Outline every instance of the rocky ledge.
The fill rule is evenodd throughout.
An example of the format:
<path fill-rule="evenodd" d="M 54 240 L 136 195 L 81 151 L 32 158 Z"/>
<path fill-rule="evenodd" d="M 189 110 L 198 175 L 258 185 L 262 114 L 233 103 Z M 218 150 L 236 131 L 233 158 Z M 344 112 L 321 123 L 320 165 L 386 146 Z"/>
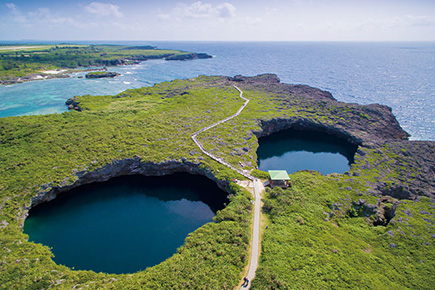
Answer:
<path fill-rule="evenodd" d="M 207 177 L 215 182 L 223 191 L 228 191 L 228 181 L 224 180 L 220 180 L 215 177 L 212 172 L 201 167 L 199 163 L 193 163 L 185 160 L 179 161 L 169 161 L 161 163 L 143 162 L 137 157 L 120 160 L 115 160 L 105 166 L 92 171 L 87 171 L 87 170 L 76 172 L 76 181 L 72 183 L 68 182 L 59 186 L 44 185 L 39 193 L 31 199 L 31 207 L 52 200 L 59 194 L 80 186 L 86 184 L 97 182 L 103 182 L 115 177 L 127 175 L 133 175 L 138 174 L 146 176 L 160 176 L 172 174 L 180 172 L 186 172 L 191 174 L 202 175 Z"/>
<path fill-rule="evenodd" d="M 409 134 L 403 130 L 394 115 L 390 107 L 378 104 L 362 105 L 337 101 L 329 92 L 303 85 L 282 84 L 276 75 L 270 74 L 265 74 L 252 77 L 238 76 L 222 79 L 228 85 L 235 84 L 243 90 L 252 90 L 265 92 L 280 102 L 282 110 L 294 106 L 299 113 L 293 116 L 258 120 L 261 130 L 253 133 L 259 138 L 286 129 L 317 131 L 324 132 L 348 141 L 351 145 L 358 145 L 355 161 L 347 175 L 362 179 L 369 176 L 374 177 L 375 181 L 366 181 L 372 190 L 366 194 L 381 196 L 390 196 L 396 199 L 414 199 L 424 195 L 435 199 L 435 141 L 409 141 Z M 241 150 L 237 150 L 243 154 L 250 154 Z"/>
<path fill-rule="evenodd" d="M 403 130 L 394 115 L 390 107 L 378 104 L 362 105 L 337 101 L 330 92 L 304 85 L 281 84 L 279 77 L 273 74 L 264 74 L 252 77 L 238 76 L 227 78 L 230 84 L 234 84 L 242 89 L 260 91 L 268 93 L 280 104 L 279 110 L 293 107 L 300 112 L 293 116 L 263 120 L 259 120 L 261 131 L 254 133 L 259 137 L 266 136 L 278 131 L 286 129 L 321 131 L 346 139 L 352 144 L 368 146 L 388 140 L 408 140 L 409 134 Z"/>

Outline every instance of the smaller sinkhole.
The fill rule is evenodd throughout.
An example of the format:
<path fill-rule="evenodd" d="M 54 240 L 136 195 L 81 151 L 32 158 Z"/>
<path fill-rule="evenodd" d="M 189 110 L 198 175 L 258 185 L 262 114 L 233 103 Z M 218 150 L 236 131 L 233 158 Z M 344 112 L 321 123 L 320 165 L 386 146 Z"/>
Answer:
<path fill-rule="evenodd" d="M 303 131 L 291 129 L 287 129 L 272 134 L 268 136 L 259 138 L 259 146 L 257 153 L 259 165 L 259 169 L 264 171 L 273 170 L 285 170 L 289 173 L 293 173 L 302 170 L 315 170 L 324 174 L 337 173 L 341 174 L 349 170 L 351 165 L 354 161 L 354 156 L 358 146 L 350 143 L 344 139 L 323 132 L 313 131 Z"/>

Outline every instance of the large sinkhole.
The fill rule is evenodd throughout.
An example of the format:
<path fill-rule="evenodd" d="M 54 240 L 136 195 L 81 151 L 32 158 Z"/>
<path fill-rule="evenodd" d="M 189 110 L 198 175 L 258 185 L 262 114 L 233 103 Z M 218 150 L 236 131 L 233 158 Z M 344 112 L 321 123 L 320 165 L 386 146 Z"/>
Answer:
<path fill-rule="evenodd" d="M 227 193 L 218 188 L 214 182 L 203 176 L 180 173 L 172 175 L 159 177 L 147 177 L 138 175 L 118 177 L 102 183 L 95 183 L 79 187 L 60 195 L 52 201 L 36 206 L 30 210 L 24 226 L 24 232 L 29 235 L 29 240 L 52 247 L 55 262 L 75 269 L 111 273 L 133 273 L 159 263 L 173 255 L 178 247 L 182 245 L 187 235 L 206 223 L 211 222 L 217 210 L 224 208 L 224 204 L 228 202 Z"/>
<path fill-rule="evenodd" d="M 286 170 L 289 174 L 301 170 L 316 170 L 323 174 L 338 173 L 343 173 L 349 170 L 351 165 L 354 161 L 354 156 L 357 149 L 357 145 L 352 144 L 343 139 L 323 132 L 311 131 L 303 131 L 291 129 L 287 129 L 272 134 L 268 136 L 259 138 L 259 146 L 257 153 L 259 164 L 259 169 L 264 171 L 271 170 Z"/>

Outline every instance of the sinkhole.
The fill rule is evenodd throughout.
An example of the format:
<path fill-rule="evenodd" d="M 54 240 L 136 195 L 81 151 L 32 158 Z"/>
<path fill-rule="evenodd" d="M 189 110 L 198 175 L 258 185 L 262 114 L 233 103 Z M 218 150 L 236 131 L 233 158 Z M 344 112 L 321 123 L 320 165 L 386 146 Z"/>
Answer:
<path fill-rule="evenodd" d="M 31 209 L 24 225 L 24 232 L 29 235 L 29 240 L 49 246 L 52 250 L 55 262 L 79 270 L 90 270 L 109 273 L 133 273 L 155 265 L 172 256 L 183 243 L 187 235 L 206 223 L 211 222 L 217 210 L 223 209 L 228 200 L 226 192 L 222 190 L 211 180 L 203 176 L 184 173 L 178 173 L 172 175 L 153 177 L 137 175 L 117 177 L 105 182 L 88 184 L 58 195 L 54 200 L 36 206 Z"/>
<path fill-rule="evenodd" d="M 257 152 L 259 169 L 264 171 L 273 170 L 285 170 L 289 173 L 293 173 L 301 170 L 316 170 L 323 174 L 338 173 L 343 173 L 349 170 L 351 165 L 354 161 L 354 156 L 358 146 L 350 143 L 346 140 L 323 132 L 313 131 L 304 131 L 292 129 L 287 129 L 272 134 L 268 136 L 259 138 L 259 146 Z"/>

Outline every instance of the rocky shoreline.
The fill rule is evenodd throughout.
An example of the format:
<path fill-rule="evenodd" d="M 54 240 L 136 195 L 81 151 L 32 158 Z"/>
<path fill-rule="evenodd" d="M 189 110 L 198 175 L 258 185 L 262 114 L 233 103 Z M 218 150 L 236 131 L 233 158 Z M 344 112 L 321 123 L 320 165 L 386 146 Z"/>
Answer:
<path fill-rule="evenodd" d="M 205 53 L 185 53 L 179 55 L 167 54 L 161 55 L 137 56 L 133 58 L 125 59 L 100 60 L 99 65 L 103 67 L 109 66 L 113 66 L 130 65 L 139 64 L 144 61 L 156 59 L 163 59 L 167 61 L 180 61 L 200 59 L 206 59 L 214 57 Z M 48 79 L 61 78 L 69 78 L 71 73 L 75 70 L 82 67 L 78 67 L 74 69 L 69 69 L 64 72 L 53 74 L 45 73 L 43 72 L 39 73 L 35 73 L 24 76 L 6 79 L 0 79 L 0 85 L 9 85 L 18 84 L 31 81 L 44 80 Z M 100 69 L 86 69 L 83 71 L 96 71 L 105 70 L 105 68 Z"/>
<path fill-rule="evenodd" d="M 8 79 L 6 79 L 0 80 L 0 85 L 9 85 L 18 84 L 31 81 L 37 81 L 50 79 L 61 78 L 68 78 L 70 77 L 69 73 L 65 72 L 57 74 L 36 73 L 25 76 Z"/>

